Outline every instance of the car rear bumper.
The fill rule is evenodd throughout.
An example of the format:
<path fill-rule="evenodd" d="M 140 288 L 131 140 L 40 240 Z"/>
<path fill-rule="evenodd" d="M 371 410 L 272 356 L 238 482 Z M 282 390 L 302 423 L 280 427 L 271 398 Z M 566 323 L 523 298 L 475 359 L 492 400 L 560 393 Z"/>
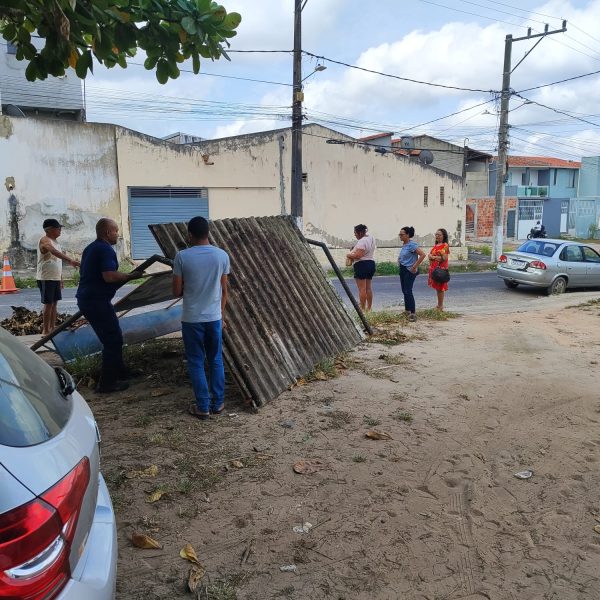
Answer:
<path fill-rule="evenodd" d="M 541 269 L 529 269 L 525 271 L 514 269 L 510 269 L 499 265 L 497 268 L 497 274 L 500 278 L 520 284 L 541 287 L 548 287 L 552 282 L 552 275 L 545 270 Z"/>
<path fill-rule="evenodd" d="M 111 600 L 115 597 L 117 553 L 117 540 L 115 516 L 107 487 L 101 473 L 99 477 L 98 498 L 93 523 L 84 549 L 70 580 L 57 599 L 59 600 Z"/>

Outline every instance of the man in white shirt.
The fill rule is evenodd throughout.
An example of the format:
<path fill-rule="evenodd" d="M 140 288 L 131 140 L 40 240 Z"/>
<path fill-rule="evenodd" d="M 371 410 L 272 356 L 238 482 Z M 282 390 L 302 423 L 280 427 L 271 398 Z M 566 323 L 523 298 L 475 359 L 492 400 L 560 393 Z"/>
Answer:
<path fill-rule="evenodd" d="M 42 226 L 46 234 L 38 241 L 37 256 L 37 268 L 36 277 L 38 286 L 40 290 L 43 307 L 43 326 L 42 335 L 47 335 L 56 327 L 57 304 L 62 298 L 61 290 L 63 286 L 62 275 L 62 262 L 64 261 L 72 267 L 79 267 L 80 263 L 63 253 L 61 248 L 57 241 L 62 231 L 62 226 L 57 219 L 45 219 Z"/>

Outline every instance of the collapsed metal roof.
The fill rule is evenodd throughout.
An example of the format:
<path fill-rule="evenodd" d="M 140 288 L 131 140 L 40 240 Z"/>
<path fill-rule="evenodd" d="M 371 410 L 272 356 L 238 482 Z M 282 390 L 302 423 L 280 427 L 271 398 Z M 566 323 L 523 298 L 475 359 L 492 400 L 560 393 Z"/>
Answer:
<path fill-rule="evenodd" d="M 270 217 L 230 219 L 211 221 L 211 243 L 225 250 L 231 258 L 228 302 L 225 312 L 226 326 L 223 339 L 225 362 L 245 396 L 259 406 L 276 397 L 313 369 L 316 364 L 350 349 L 362 340 L 363 335 L 325 275 L 312 250 L 290 217 Z M 149 226 L 165 257 L 173 259 L 178 250 L 187 245 L 187 230 L 184 222 Z"/>

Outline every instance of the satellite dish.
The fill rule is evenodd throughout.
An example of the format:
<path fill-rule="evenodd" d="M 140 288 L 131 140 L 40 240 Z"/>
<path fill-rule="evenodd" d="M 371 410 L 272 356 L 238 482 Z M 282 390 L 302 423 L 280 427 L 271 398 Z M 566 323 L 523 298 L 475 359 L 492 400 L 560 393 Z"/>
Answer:
<path fill-rule="evenodd" d="M 415 147 L 414 141 L 412 137 L 408 136 L 404 137 L 402 137 L 400 143 L 401 148 L 405 150 L 413 150 Z"/>
<path fill-rule="evenodd" d="M 11 104 L 7 104 L 4 108 L 4 114 L 14 117 L 25 118 L 26 116 L 22 110 L 18 107 L 15 105 Z"/>
<path fill-rule="evenodd" d="M 420 152 L 419 157 L 419 161 L 423 164 L 429 165 L 434 161 L 434 157 L 433 153 L 429 150 L 425 149 Z"/>

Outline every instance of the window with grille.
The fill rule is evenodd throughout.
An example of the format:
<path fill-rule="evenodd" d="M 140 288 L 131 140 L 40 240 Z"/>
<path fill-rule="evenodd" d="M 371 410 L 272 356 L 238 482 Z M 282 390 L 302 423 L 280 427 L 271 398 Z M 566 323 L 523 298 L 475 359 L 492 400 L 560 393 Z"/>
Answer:
<path fill-rule="evenodd" d="M 520 200 L 518 208 L 519 214 L 519 220 L 541 220 L 543 211 L 543 201 L 533 200 Z"/>
<path fill-rule="evenodd" d="M 427 207 L 428 205 L 428 186 L 424 186 L 424 197 L 423 201 L 424 203 L 424 207 Z"/>
<path fill-rule="evenodd" d="M 444 206 L 445 198 L 445 193 L 444 186 L 440 186 L 440 206 Z"/>

